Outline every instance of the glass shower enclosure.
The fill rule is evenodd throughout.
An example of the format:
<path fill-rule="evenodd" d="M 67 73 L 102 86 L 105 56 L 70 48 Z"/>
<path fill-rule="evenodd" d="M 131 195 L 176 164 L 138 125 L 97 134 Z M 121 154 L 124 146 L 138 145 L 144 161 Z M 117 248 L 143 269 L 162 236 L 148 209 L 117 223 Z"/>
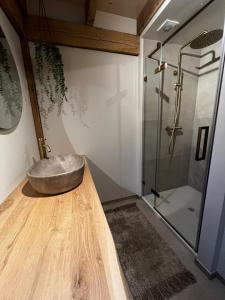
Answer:
<path fill-rule="evenodd" d="M 143 156 L 143 197 L 183 238 L 192 248 L 196 249 L 198 242 L 198 234 L 204 200 L 211 150 L 211 144 L 216 104 L 216 98 L 222 49 L 224 17 L 217 12 L 217 21 L 203 22 L 212 8 L 215 15 L 215 7 L 209 7 L 197 19 L 193 21 L 164 45 L 157 44 L 157 51 L 145 59 L 145 75 L 144 91 L 145 95 L 144 108 L 144 133 Z"/>

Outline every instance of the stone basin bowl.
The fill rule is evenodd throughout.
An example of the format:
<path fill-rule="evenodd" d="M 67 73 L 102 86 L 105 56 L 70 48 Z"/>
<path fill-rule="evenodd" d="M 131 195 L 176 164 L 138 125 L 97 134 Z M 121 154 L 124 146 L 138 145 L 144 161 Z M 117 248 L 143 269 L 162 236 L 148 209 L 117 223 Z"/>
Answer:
<path fill-rule="evenodd" d="M 81 183 L 83 179 L 84 167 L 84 158 L 81 156 L 73 154 L 67 154 L 65 155 L 59 155 L 51 157 L 48 159 L 44 159 L 34 163 L 34 165 L 28 170 L 27 175 L 29 182 L 33 188 L 35 190 L 40 193 L 49 195 L 58 194 L 71 190 L 76 187 Z"/>

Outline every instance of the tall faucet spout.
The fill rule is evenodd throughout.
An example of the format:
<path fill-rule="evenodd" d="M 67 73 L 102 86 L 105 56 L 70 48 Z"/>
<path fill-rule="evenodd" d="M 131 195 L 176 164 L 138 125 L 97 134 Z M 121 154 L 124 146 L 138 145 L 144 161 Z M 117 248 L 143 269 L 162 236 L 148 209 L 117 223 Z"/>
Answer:
<path fill-rule="evenodd" d="M 40 154 L 41 161 L 43 159 L 48 159 L 48 157 L 47 153 L 50 153 L 51 151 L 51 147 L 47 144 L 45 143 L 46 139 L 45 139 L 42 137 L 38 139 Z"/>

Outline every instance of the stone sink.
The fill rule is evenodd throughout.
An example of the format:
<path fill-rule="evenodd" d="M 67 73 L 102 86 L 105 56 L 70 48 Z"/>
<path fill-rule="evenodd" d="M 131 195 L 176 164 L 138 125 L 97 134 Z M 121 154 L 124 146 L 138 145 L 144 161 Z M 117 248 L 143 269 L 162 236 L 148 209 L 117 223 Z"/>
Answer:
<path fill-rule="evenodd" d="M 83 179 L 84 167 L 84 157 L 74 154 L 67 154 L 61 155 L 53 156 L 47 159 L 44 159 L 34 163 L 34 165 L 28 170 L 27 175 L 29 182 L 33 188 L 38 192 L 44 194 L 59 194 L 71 190 L 76 187 L 81 183 Z"/>

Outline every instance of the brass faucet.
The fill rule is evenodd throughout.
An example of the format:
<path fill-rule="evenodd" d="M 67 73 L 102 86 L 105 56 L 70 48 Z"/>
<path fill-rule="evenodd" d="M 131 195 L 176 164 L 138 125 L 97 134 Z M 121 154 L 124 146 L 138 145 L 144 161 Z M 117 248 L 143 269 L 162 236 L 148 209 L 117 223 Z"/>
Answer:
<path fill-rule="evenodd" d="M 44 159 L 48 159 L 48 157 L 47 153 L 50 153 L 51 151 L 51 147 L 45 143 L 46 139 L 42 137 L 38 138 L 39 147 L 40 151 L 40 156 L 41 160 Z"/>

